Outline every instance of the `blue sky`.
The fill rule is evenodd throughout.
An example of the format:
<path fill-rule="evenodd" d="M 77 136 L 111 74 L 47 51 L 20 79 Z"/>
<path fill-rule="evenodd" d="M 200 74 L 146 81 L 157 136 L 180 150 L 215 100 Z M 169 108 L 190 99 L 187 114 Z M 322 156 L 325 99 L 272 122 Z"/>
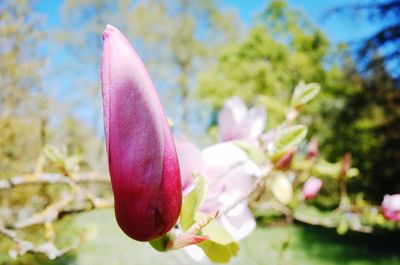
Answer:
<path fill-rule="evenodd" d="M 359 20 L 342 16 L 333 16 L 327 19 L 323 19 L 325 12 L 331 8 L 338 6 L 359 2 L 354 0 L 334 0 L 327 1 L 319 0 L 287 0 L 291 6 L 301 10 L 318 26 L 333 43 L 346 42 L 357 42 L 376 31 L 378 25 L 372 25 L 363 20 Z M 74 95 L 70 87 L 74 85 L 70 74 L 65 76 L 61 73 L 57 72 L 57 66 L 63 63 L 63 61 L 68 60 L 68 54 L 62 50 L 50 51 L 52 55 L 52 59 L 49 67 L 53 70 L 54 74 L 47 74 L 44 79 L 44 85 L 48 87 L 47 91 L 51 91 L 56 98 L 63 102 L 66 98 Z M 222 0 L 224 6 L 236 9 L 242 21 L 247 27 L 251 27 L 252 23 L 257 16 L 267 4 L 269 0 Z M 55 29 L 60 26 L 61 20 L 59 16 L 59 9 L 64 0 L 39 0 L 35 8 L 46 17 L 45 27 L 50 30 Z M 92 118 L 92 113 L 90 105 L 86 102 L 81 101 L 85 99 L 79 99 L 82 105 L 70 109 L 68 114 L 73 114 L 89 122 Z M 90 75 L 93 73 L 85 73 Z M 102 122 L 99 122 L 100 127 Z"/>
<path fill-rule="evenodd" d="M 311 19 L 314 23 L 318 25 L 333 42 L 356 41 L 372 33 L 377 29 L 377 25 L 372 25 L 363 21 L 358 21 L 357 19 L 347 18 L 345 16 L 335 17 L 333 16 L 328 19 L 324 19 L 324 12 L 333 7 L 355 3 L 365 2 L 367 1 L 345 0 L 332 0 L 326 1 L 320 0 L 288 0 L 289 4 L 304 11 Z M 246 25 L 250 25 L 255 17 L 269 1 L 257 0 L 223 0 L 223 4 L 236 9 L 241 19 Z M 58 10 L 63 0 L 39 0 L 37 7 L 38 11 L 42 12 L 47 18 L 47 22 L 46 27 L 51 28 L 57 27 L 60 22 Z"/>

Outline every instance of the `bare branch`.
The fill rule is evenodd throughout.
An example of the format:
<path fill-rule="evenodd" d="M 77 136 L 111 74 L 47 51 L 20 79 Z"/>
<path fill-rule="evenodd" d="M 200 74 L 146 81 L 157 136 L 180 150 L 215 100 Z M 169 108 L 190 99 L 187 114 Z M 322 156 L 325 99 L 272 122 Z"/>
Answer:
<path fill-rule="evenodd" d="M 30 226 L 39 224 L 43 224 L 55 221 L 58 217 L 60 211 L 64 208 L 71 202 L 74 200 L 75 193 L 72 193 L 63 199 L 52 204 L 47 207 L 42 211 L 24 220 L 17 221 L 13 226 L 13 227 L 18 229 Z"/>
<path fill-rule="evenodd" d="M 31 185 L 56 184 L 70 184 L 71 179 L 61 174 L 55 173 L 43 173 L 39 175 L 33 174 L 29 174 L 20 176 L 16 176 L 6 180 L 0 180 L 0 190 L 8 190 L 18 186 Z M 110 180 L 107 178 L 97 176 L 94 172 L 89 172 L 77 175 L 73 175 L 74 182 L 81 183 L 99 183 L 110 184 Z"/>

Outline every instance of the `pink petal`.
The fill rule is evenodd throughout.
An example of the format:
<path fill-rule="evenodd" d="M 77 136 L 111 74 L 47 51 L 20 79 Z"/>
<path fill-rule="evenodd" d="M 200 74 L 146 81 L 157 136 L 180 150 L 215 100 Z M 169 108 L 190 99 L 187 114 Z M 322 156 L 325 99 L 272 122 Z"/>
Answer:
<path fill-rule="evenodd" d="M 221 216 L 221 222 L 224 228 L 237 240 L 241 240 L 251 234 L 251 233 L 256 227 L 256 223 L 254 218 L 252 214 L 249 210 L 247 206 L 247 200 L 239 204 L 225 215 Z"/>
<path fill-rule="evenodd" d="M 383 213 L 385 218 L 389 220 L 396 221 L 400 221 L 400 194 L 396 194 L 392 195 L 385 195 L 381 205 L 382 207 Z"/>
<path fill-rule="evenodd" d="M 228 141 L 233 140 L 238 138 L 240 131 L 240 126 L 247 114 L 247 110 L 246 106 L 242 100 L 238 97 L 234 97 L 229 99 L 225 102 L 223 107 L 220 111 L 218 117 L 219 141 Z"/>
<path fill-rule="evenodd" d="M 240 189 L 245 189 L 250 186 L 252 174 L 255 173 L 249 165 L 249 163 L 253 164 L 245 152 L 241 149 L 231 142 L 225 142 L 219 144 L 213 145 L 204 149 L 202 153 L 203 160 L 206 168 L 205 172 L 205 176 L 210 185 L 222 183 L 225 186 L 236 187 Z"/>
<path fill-rule="evenodd" d="M 180 170 L 182 179 L 182 187 L 185 191 L 193 182 L 193 178 L 192 173 L 202 173 L 204 170 L 204 164 L 202 156 L 200 151 L 194 144 L 189 141 L 184 137 L 175 137 L 175 144 L 180 166 Z"/>
<path fill-rule="evenodd" d="M 302 191 L 305 198 L 306 199 L 310 199 L 315 197 L 318 193 L 322 187 L 323 183 L 321 179 L 314 177 L 310 177 L 306 182 L 303 187 L 303 191 Z"/>
<path fill-rule="evenodd" d="M 240 134 L 242 139 L 251 140 L 249 141 L 255 140 L 260 137 L 265 128 L 266 124 L 266 113 L 264 108 L 262 107 L 254 107 L 249 110 L 249 111 L 244 121 L 240 127 L 241 132 Z"/>
<path fill-rule="evenodd" d="M 204 175 L 206 179 L 208 187 L 207 196 L 206 200 L 201 209 L 206 212 L 211 212 L 219 209 L 224 206 L 219 199 L 222 194 L 246 194 L 252 187 L 253 176 L 256 176 L 260 170 L 248 157 L 244 151 L 231 142 L 225 142 L 205 148 L 202 152 L 202 155 L 205 165 Z"/>

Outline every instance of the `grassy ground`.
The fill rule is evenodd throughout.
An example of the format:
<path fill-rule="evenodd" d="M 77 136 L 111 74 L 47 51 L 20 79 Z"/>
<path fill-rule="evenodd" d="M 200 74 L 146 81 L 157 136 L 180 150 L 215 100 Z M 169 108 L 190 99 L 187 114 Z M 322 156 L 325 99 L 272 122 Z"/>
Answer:
<path fill-rule="evenodd" d="M 254 265 L 258 264 L 273 265 L 371 265 L 400 265 L 400 236 L 371 236 L 356 234 L 348 234 L 344 236 L 338 236 L 335 231 L 305 226 L 297 226 L 260 228 L 245 240 L 241 242 L 241 248 L 238 257 L 232 260 L 231 264 L 239 264 Z M 158 253 L 145 243 L 136 242 L 123 235 L 116 225 L 113 214 L 110 210 L 105 210 L 79 215 L 74 221 L 80 226 L 90 224 L 97 224 L 91 228 L 93 236 L 92 240 L 86 243 L 75 253 L 50 262 L 42 258 L 36 258 L 37 264 L 68 265 L 109 265 L 186 264 L 196 264 L 188 258 L 183 251 L 179 251 L 164 253 Z M 15 264 L 32 264 L 21 260 Z M 5 261 L 2 263 L 0 258 L 0 264 L 10 264 Z M 201 264 L 211 264 L 206 261 Z"/>

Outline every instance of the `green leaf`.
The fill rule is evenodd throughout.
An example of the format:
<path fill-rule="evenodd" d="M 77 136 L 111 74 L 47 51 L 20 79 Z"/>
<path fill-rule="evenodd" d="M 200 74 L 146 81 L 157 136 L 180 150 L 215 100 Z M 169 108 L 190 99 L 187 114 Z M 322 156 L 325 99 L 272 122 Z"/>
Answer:
<path fill-rule="evenodd" d="M 236 241 L 235 240 L 219 223 L 213 222 L 205 226 L 202 230 L 202 235 L 208 236 L 209 240 L 222 245 L 226 245 Z"/>
<path fill-rule="evenodd" d="M 317 83 L 313 83 L 305 84 L 303 80 L 295 87 L 292 98 L 291 105 L 295 107 L 299 107 L 305 104 L 317 96 L 320 91 L 320 85 Z"/>
<path fill-rule="evenodd" d="M 167 251 L 167 245 L 169 241 L 169 236 L 167 234 L 163 235 L 163 236 L 153 240 L 149 241 L 150 245 L 155 249 L 158 251 L 163 252 Z"/>
<path fill-rule="evenodd" d="M 242 149 L 242 150 L 246 152 L 246 153 L 252 161 L 253 160 L 256 164 L 260 165 L 263 164 L 266 160 L 266 158 L 265 153 L 255 146 L 247 142 L 243 141 L 234 141 L 235 145 Z"/>
<path fill-rule="evenodd" d="M 332 163 L 324 160 L 321 160 L 311 169 L 311 173 L 315 175 L 324 176 L 328 176 L 332 178 L 337 179 L 339 175 L 341 168 L 342 164 L 340 162 L 338 163 Z"/>
<path fill-rule="evenodd" d="M 260 102 L 266 106 L 270 114 L 271 113 L 278 113 L 282 115 L 286 115 L 286 114 L 289 110 L 290 109 L 286 106 L 285 106 L 274 97 L 266 95 L 259 95 L 258 98 Z"/>
<path fill-rule="evenodd" d="M 269 153 L 271 160 L 276 161 L 280 159 L 284 155 L 293 147 L 299 144 L 305 137 L 307 133 L 307 127 L 304 125 L 295 125 L 283 129 L 279 132 L 277 138 L 274 143 L 272 147 L 269 151 Z"/>
<path fill-rule="evenodd" d="M 343 235 L 348 231 L 349 227 L 347 220 L 344 218 L 342 218 L 339 223 L 339 224 L 336 229 L 338 234 L 341 235 Z"/>
<path fill-rule="evenodd" d="M 209 240 L 198 245 L 201 247 L 205 253 L 212 262 L 221 263 L 225 263 L 229 262 L 232 257 L 237 255 L 239 249 L 239 245 L 231 235 L 219 224 L 215 222 L 213 222 L 208 225 L 202 229 L 202 234 L 208 236 Z"/>
<path fill-rule="evenodd" d="M 79 165 L 82 161 L 83 159 L 83 155 L 81 154 L 75 154 L 75 155 L 68 157 L 64 160 L 64 166 L 67 171 L 70 172 L 74 169 L 74 167 Z"/>
<path fill-rule="evenodd" d="M 359 170 L 356 168 L 350 168 L 347 172 L 347 177 L 350 178 L 357 177 L 359 174 Z"/>
<path fill-rule="evenodd" d="M 206 241 L 200 244 L 199 243 L 199 247 L 203 249 L 204 252 L 211 261 L 217 263 L 228 263 L 234 255 L 236 257 L 239 249 L 239 244 L 235 242 L 226 245 L 222 245 L 211 241 Z"/>
<path fill-rule="evenodd" d="M 45 156 L 52 162 L 57 163 L 63 163 L 65 156 L 61 151 L 60 149 L 54 146 L 49 145 L 45 147 L 43 151 Z"/>
<path fill-rule="evenodd" d="M 184 231 L 188 230 L 195 222 L 195 215 L 196 211 L 201 205 L 205 198 L 206 190 L 206 184 L 204 178 L 200 175 L 194 175 L 194 181 L 195 187 L 184 199 L 180 216 L 180 223 Z"/>

